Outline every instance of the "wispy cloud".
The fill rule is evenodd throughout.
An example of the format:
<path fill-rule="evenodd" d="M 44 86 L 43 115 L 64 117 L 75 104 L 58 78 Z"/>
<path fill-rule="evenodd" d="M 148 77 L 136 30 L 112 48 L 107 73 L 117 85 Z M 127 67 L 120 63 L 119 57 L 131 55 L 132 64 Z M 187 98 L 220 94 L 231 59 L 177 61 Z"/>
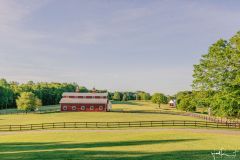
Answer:
<path fill-rule="evenodd" d="M 28 17 L 32 16 L 33 12 L 39 9 L 43 6 L 46 5 L 49 0 L 37 0 L 31 1 L 25 0 L 21 0 L 20 4 L 18 0 L 0 0 L 0 32 L 1 36 L 0 41 L 1 41 L 6 45 L 11 45 L 26 47 L 26 44 L 29 44 L 36 39 L 40 39 L 46 37 L 43 33 L 37 32 L 30 30 L 24 29 L 23 25 L 25 21 Z"/>

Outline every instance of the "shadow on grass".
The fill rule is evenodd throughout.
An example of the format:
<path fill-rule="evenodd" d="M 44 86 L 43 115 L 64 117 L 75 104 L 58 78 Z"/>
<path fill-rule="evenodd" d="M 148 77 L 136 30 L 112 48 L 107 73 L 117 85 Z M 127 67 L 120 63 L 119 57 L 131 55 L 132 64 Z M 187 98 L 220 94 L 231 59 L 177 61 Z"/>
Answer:
<path fill-rule="evenodd" d="M 122 151 L 118 149 L 117 151 L 107 151 L 108 148 L 115 147 L 120 147 L 122 146 L 131 148 L 135 145 L 142 145 L 140 146 L 157 144 L 174 143 L 185 142 L 192 141 L 196 141 L 200 139 L 174 139 L 172 140 L 160 140 L 138 141 L 133 141 L 111 142 L 106 142 L 84 143 L 69 143 L 65 142 L 51 143 L 0 143 L 0 159 L 2 160 L 25 159 L 23 160 L 43 159 L 52 160 L 50 159 L 65 160 L 86 160 L 90 159 L 99 160 L 107 160 L 111 159 L 122 160 L 156 160 L 154 159 L 171 160 L 177 159 L 186 160 L 191 160 L 195 159 L 208 160 L 211 158 L 211 151 L 184 151 L 162 152 L 157 152 L 127 151 Z M 100 148 L 102 147 L 109 147 L 107 148 Z"/>
<path fill-rule="evenodd" d="M 182 151 L 160 152 L 152 152 L 122 151 L 90 150 L 83 150 L 79 149 L 77 150 L 53 150 L 33 152 L 24 153 L 15 153 L 1 154 L 0 152 L 1 158 L 1 160 L 11 160 L 15 159 L 34 160 L 114 160 L 168 160 L 214 160 L 212 156 L 211 155 L 212 150 L 202 150 Z M 216 160 L 233 160 L 233 158 L 228 158 L 226 157 L 222 158 L 218 157 L 220 158 L 216 158 Z M 239 159 L 239 155 L 235 159 Z"/>
<path fill-rule="evenodd" d="M 0 143 L 1 148 L 0 149 L 0 154 L 3 149 L 5 152 L 12 151 L 21 151 L 36 150 L 55 149 L 66 149 L 83 148 L 87 148 L 106 147 L 114 147 L 125 146 L 144 145 L 148 145 L 164 143 L 175 143 L 180 142 L 195 141 L 200 139 L 178 139 L 170 140 L 172 139 L 168 140 L 154 140 L 134 141 L 129 141 L 109 142 L 105 142 L 85 143 L 63 143 L 57 142 L 59 143 L 24 143 L 26 142 L 20 143 Z"/>

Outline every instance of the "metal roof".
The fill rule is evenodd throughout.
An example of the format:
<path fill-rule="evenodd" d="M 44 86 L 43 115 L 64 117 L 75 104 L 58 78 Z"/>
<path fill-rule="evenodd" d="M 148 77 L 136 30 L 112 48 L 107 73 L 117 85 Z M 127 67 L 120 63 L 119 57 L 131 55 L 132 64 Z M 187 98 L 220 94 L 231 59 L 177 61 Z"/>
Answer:
<path fill-rule="evenodd" d="M 60 102 L 61 103 L 65 103 L 70 104 L 68 103 L 73 104 L 107 104 L 108 102 L 108 100 L 106 99 L 88 99 L 72 98 L 62 98 Z"/>
<path fill-rule="evenodd" d="M 70 92 L 64 92 L 62 96 L 108 96 L 108 93 L 84 93 Z"/>

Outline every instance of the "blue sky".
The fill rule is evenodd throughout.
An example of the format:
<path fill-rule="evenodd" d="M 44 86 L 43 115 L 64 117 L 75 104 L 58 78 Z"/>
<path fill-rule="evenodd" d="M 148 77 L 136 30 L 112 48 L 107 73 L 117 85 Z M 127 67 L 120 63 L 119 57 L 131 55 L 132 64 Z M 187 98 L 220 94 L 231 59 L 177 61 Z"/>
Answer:
<path fill-rule="evenodd" d="M 13 81 L 25 82 L 29 80 L 40 81 L 76 82 L 89 88 L 95 87 L 101 89 L 127 91 L 144 90 L 150 92 L 162 92 L 168 94 L 173 94 L 178 91 L 191 89 L 193 64 L 197 64 L 201 56 L 206 53 L 210 45 L 220 38 L 228 39 L 240 29 L 240 1 L 211 0 L 213 1 L 166 0 L 63 0 L 0 0 L 0 77 Z"/>

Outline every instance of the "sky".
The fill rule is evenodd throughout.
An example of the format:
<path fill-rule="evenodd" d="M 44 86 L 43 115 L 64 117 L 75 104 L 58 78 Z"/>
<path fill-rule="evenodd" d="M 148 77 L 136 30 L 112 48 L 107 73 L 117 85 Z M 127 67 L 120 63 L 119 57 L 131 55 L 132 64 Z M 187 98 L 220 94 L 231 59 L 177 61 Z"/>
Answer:
<path fill-rule="evenodd" d="M 4 78 L 10 81 L 26 82 L 30 80 L 37 82 L 75 82 L 88 88 L 107 89 L 111 91 L 130 91 L 143 90 L 151 93 L 160 92 L 167 94 L 173 94 L 179 91 L 191 89 L 193 65 L 198 63 L 202 54 L 206 54 L 209 46 L 221 38 L 228 39 L 240 30 L 240 0 L 203 0 L 199 1 L 193 0 L 74 0 L 0 0 L 0 78 Z"/>

